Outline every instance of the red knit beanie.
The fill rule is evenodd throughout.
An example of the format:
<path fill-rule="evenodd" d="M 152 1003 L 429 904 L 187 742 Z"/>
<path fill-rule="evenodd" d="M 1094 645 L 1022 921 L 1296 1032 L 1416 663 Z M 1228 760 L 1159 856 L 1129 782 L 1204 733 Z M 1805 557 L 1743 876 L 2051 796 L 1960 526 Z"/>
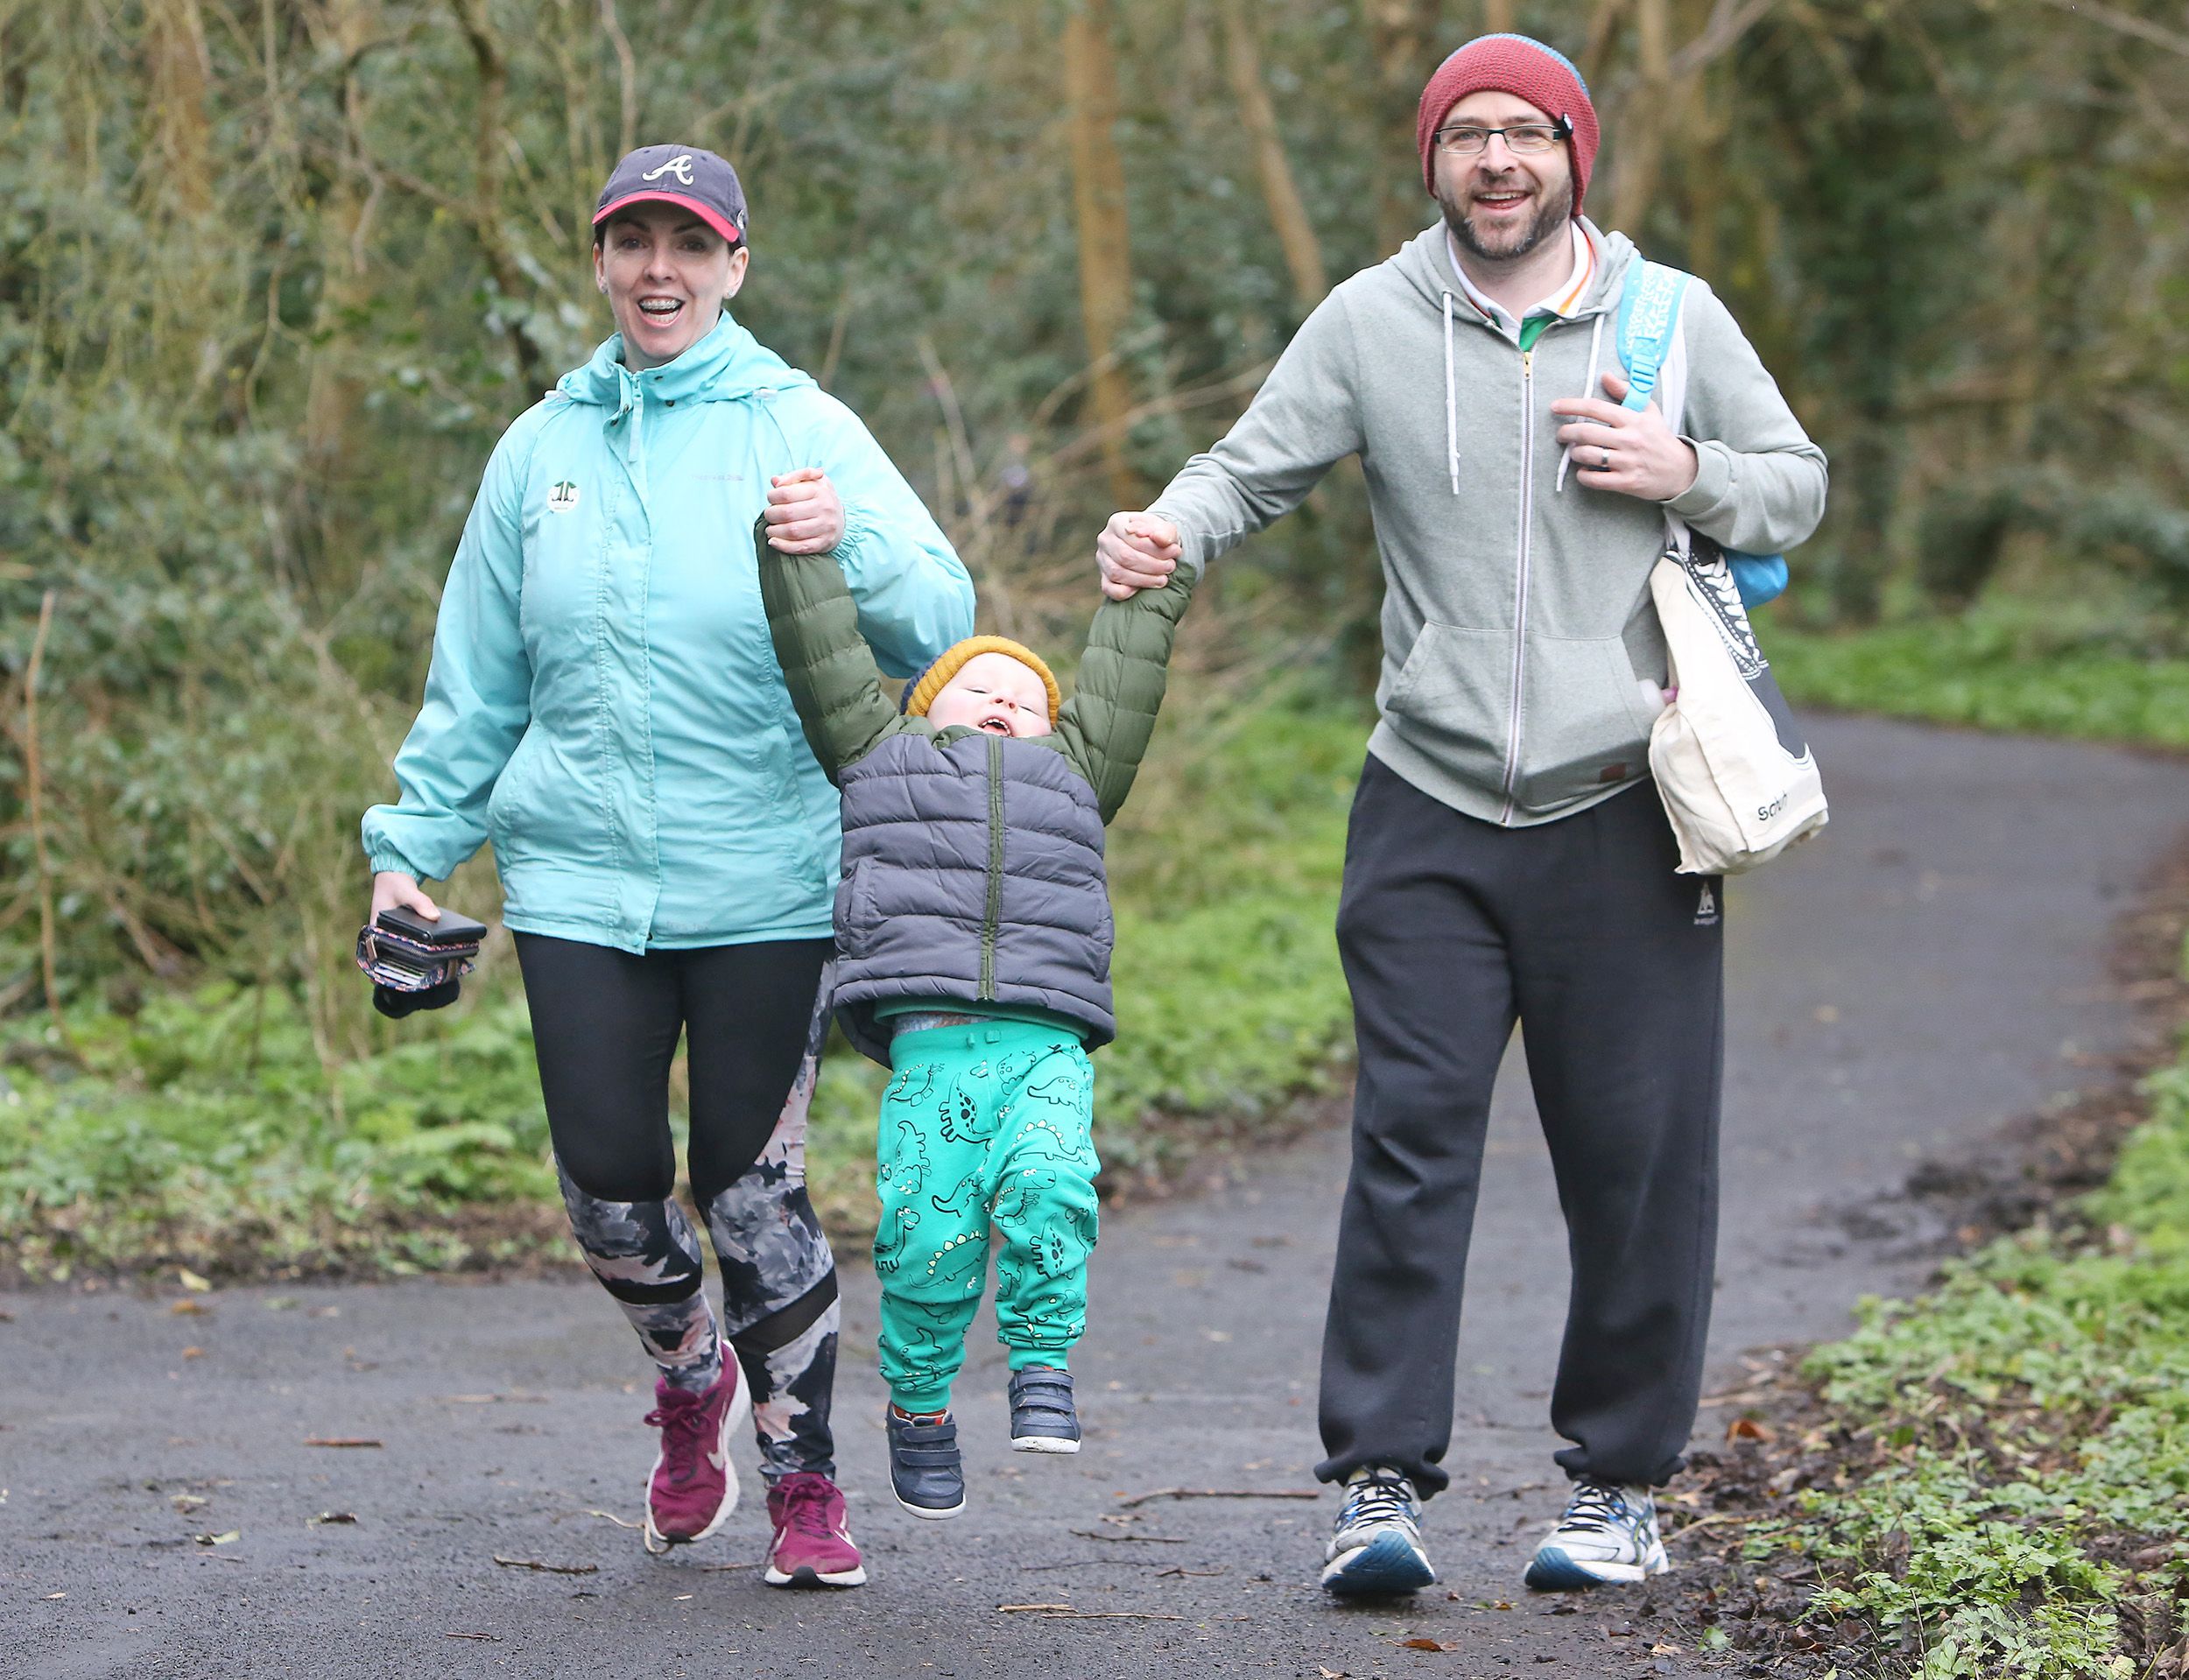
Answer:
<path fill-rule="evenodd" d="M 1574 214 L 1579 215 L 1599 142 L 1598 119 L 1582 77 L 1574 65 L 1557 51 L 1531 38 L 1508 32 L 1482 36 L 1454 51 L 1432 75 L 1420 99 L 1416 132 L 1425 188 L 1434 194 L 1433 137 L 1455 103 L 1475 93 L 1489 89 L 1508 93 L 1528 102 L 1554 119 L 1565 116 L 1572 124 L 1571 148 Z"/>

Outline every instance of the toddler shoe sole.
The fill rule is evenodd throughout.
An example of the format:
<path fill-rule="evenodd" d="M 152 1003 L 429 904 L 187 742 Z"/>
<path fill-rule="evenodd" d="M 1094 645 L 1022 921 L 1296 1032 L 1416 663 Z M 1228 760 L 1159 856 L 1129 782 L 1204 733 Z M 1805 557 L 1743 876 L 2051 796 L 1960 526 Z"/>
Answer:
<path fill-rule="evenodd" d="M 947 1520 L 959 1516 L 966 1509 L 966 1501 L 962 1497 L 958 1503 L 948 1508 L 933 1508 L 917 1505 L 906 1500 L 892 1488 L 892 1494 L 901 1507 L 915 1517 L 934 1521 Z"/>
<path fill-rule="evenodd" d="M 1045 1436 L 1013 1437 L 1010 1443 L 1013 1451 L 1045 1454 L 1074 1454 L 1080 1452 L 1081 1443 L 1079 1439 Z"/>

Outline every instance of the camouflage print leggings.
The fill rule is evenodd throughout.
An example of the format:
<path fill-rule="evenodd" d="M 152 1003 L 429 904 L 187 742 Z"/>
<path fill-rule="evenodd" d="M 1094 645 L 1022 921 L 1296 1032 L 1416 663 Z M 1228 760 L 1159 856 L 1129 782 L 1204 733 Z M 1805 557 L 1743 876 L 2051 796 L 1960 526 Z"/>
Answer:
<path fill-rule="evenodd" d="M 665 1382 L 696 1391 L 716 1380 L 726 1337 L 751 1386 L 764 1477 L 834 1469 L 829 1415 L 840 1311 L 833 1256 L 806 1191 L 803 1153 L 807 1114 L 827 1023 L 828 940 L 778 942 L 637 954 L 522 932 L 517 938 L 560 1182 L 574 1234 L 592 1270 L 626 1313 Z M 700 1241 L 674 1194 L 675 1159 L 667 1116 L 668 1072 L 680 1036 L 688 1037 L 691 1114 L 688 1177 L 723 1276 L 720 1328 L 704 1290 Z"/>

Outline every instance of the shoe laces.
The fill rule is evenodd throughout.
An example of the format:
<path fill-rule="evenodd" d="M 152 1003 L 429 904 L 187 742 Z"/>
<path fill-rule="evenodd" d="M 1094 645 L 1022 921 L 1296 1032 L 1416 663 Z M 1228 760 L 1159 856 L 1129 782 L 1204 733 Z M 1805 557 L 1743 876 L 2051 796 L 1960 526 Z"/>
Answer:
<path fill-rule="evenodd" d="M 1415 1502 L 1412 1487 L 1408 1478 L 1396 1471 L 1377 1466 L 1348 1481 L 1340 1518 L 1341 1527 L 1349 1528 L 1397 1521 L 1411 1522 Z"/>
<path fill-rule="evenodd" d="M 836 1491 L 832 1485 L 818 1476 L 810 1480 L 802 1476 L 786 1478 L 781 1487 L 783 1524 L 811 1538 L 826 1539 L 835 1537 L 837 1524 L 833 1521 L 834 1502 L 829 1496 Z"/>
<path fill-rule="evenodd" d="M 673 1454 L 692 1454 L 700 1448 L 707 1409 L 697 1395 L 686 1395 L 679 1391 L 672 1399 L 665 1399 L 646 1415 L 643 1422 L 663 1431 L 665 1448 Z"/>
<path fill-rule="evenodd" d="M 1605 1533 L 1634 1515 L 1622 1487 L 1615 1484 L 1587 1479 L 1576 1483 L 1576 1489 L 1559 1526 L 1564 1529 Z"/>

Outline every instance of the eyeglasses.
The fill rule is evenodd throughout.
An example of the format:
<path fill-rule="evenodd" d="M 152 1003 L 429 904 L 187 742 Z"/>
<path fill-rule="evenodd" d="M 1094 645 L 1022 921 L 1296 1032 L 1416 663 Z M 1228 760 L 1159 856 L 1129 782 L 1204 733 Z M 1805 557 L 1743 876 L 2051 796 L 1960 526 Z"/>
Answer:
<path fill-rule="evenodd" d="M 1438 130 L 1435 138 L 1440 149 L 1463 157 L 1482 154 L 1492 136 L 1503 136 L 1508 148 L 1516 154 L 1538 154 L 1547 151 L 1572 136 L 1572 124 L 1564 117 L 1552 124 L 1524 124 L 1497 128 L 1463 124 Z"/>

